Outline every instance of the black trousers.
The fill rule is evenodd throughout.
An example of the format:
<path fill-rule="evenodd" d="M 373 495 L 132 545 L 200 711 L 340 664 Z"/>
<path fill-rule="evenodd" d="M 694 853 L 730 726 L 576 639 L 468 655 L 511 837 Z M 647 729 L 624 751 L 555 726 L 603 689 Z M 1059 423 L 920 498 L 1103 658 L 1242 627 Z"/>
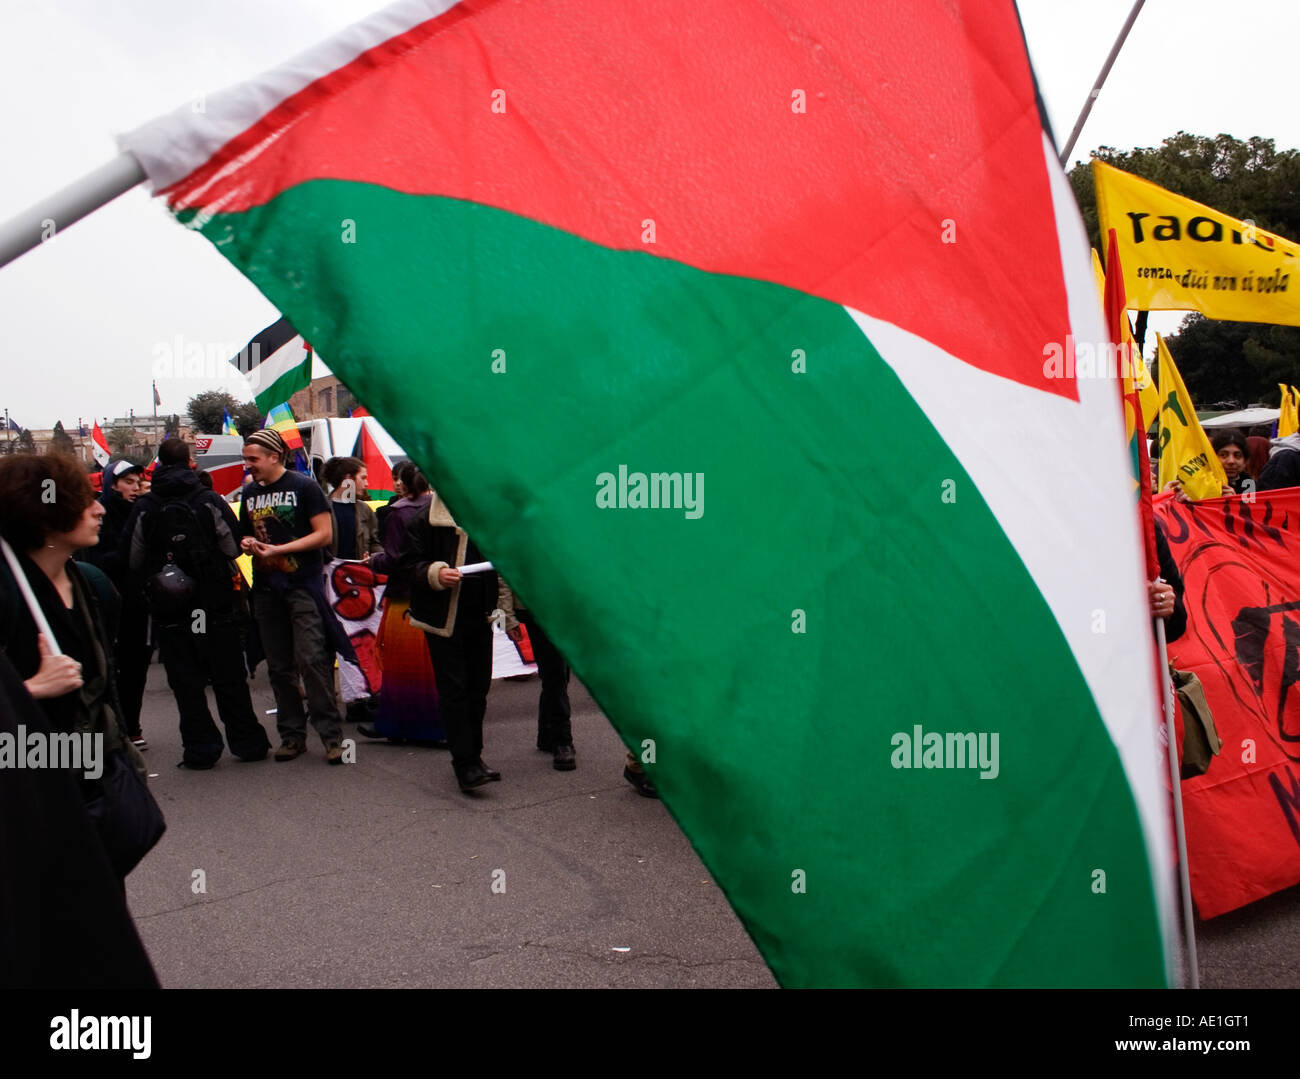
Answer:
<path fill-rule="evenodd" d="M 123 712 L 121 724 L 130 738 L 141 735 L 140 713 L 152 651 L 152 646 L 149 640 L 149 618 L 147 608 L 137 603 L 128 601 L 123 604 L 117 638 L 114 648 L 114 662 L 119 699 Z"/>
<path fill-rule="evenodd" d="M 560 745 L 572 745 L 572 737 L 570 721 L 571 711 L 568 693 L 570 669 L 563 657 L 528 610 L 519 612 L 519 620 L 526 626 L 541 680 L 541 691 L 539 699 L 537 744 L 540 749 L 551 750 Z"/>
<path fill-rule="evenodd" d="M 467 615 L 458 616 L 451 637 L 443 637 L 430 633 L 426 635 L 438 692 L 440 715 L 454 766 L 465 766 L 476 762 L 481 758 L 483 742 L 482 728 L 492 676 L 492 627 L 481 617 Z"/>
<path fill-rule="evenodd" d="M 209 621 L 203 633 L 193 633 L 189 625 L 158 627 L 161 655 L 179 712 L 184 761 L 188 764 L 203 765 L 214 763 L 223 753 L 223 740 L 208 708 L 205 687 L 210 680 L 231 753 L 241 758 L 258 759 L 263 758 L 271 745 L 266 732 L 258 720 L 252 704 L 245 671 L 241 634 L 234 623 Z"/>

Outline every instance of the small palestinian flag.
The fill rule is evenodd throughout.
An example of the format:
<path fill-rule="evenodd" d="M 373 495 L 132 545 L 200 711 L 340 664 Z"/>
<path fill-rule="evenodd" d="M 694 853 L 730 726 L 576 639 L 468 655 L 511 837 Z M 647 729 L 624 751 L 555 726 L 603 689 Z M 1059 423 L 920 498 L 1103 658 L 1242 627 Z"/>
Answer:
<path fill-rule="evenodd" d="M 286 401 L 295 393 L 310 385 L 312 364 L 310 348 L 284 317 L 256 335 L 230 362 L 249 379 L 258 409 L 265 413 L 278 403 Z"/>
<path fill-rule="evenodd" d="M 637 756 L 785 986 L 1155 986 L 1167 983 L 1169 837 L 1157 761 L 1150 633 L 1120 403 L 1111 379 L 1052 377 L 1043 363 L 1052 343 L 1107 340 L 1080 218 L 1044 126 L 1013 0 L 611 3 L 607 0 L 427 1 L 395 5 L 266 76 L 147 126 L 125 139 L 178 219 L 203 234 L 330 358 L 331 366 L 406 450 L 542 623 Z"/>
<path fill-rule="evenodd" d="M 387 500 L 396 493 L 392 490 L 392 465 L 379 447 L 363 419 L 354 452 L 354 456 L 358 457 L 365 465 L 369 482 L 367 497 L 371 500 Z"/>

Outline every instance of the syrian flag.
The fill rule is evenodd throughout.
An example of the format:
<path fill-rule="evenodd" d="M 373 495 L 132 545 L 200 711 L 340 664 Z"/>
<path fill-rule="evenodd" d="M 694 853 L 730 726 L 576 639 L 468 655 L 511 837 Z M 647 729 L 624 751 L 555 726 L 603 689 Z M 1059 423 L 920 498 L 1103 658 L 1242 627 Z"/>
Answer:
<path fill-rule="evenodd" d="M 257 335 L 230 362 L 249 379 L 258 409 L 265 414 L 277 404 L 286 401 L 296 392 L 309 386 L 311 377 L 311 349 L 283 316 Z"/>
<path fill-rule="evenodd" d="M 596 0 L 502 3 L 399 2 L 266 76 L 146 126 L 125 139 L 180 222 L 201 232 L 328 356 L 335 371 L 424 470 L 464 526 L 542 622 L 654 782 L 784 986 L 1156 986 L 1168 981 L 1169 811 L 1160 787 L 1149 620 L 1120 403 L 1111 380 L 1051 376 L 1043 364 L 1049 342 L 1107 341 L 1080 217 L 1042 120 L 1013 0 L 919 0 L 900 4 L 754 4 L 748 0 L 622 5 Z M 340 242 L 339 222 L 356 222 L 355 243 Z"/>
<path fill-rule="evenodd" d="M 91 434 L 91 448 L 94 459 L 101 469 L 105 468 L 110 461 L 111 457 L 105 437 L 99 425 L 95 421 Z"/>

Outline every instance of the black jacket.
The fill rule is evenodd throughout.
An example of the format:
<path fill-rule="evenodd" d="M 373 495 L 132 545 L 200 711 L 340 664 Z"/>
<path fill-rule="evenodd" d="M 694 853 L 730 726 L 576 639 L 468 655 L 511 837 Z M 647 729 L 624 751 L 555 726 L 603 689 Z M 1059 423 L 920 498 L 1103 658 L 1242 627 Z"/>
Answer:
<path fill-rule="evenodd" d="M 187 501 L 198 517 L 200 526 L 209 530 L 207 538 L 222 558 L 230 563 L 239 556 L 239 524 L 228 504 L 216 493 L 202 485 L 196 472 L 186 464 L 156 468 L 151 490 L 137 498 L 130 518 L 120 540 L 118 560 L 128 571 L 130 588 L 142 592 L 150 554 L 151 519 L 166 502 L 181 499 Z M 211 584 L 217 595 L 204 595 L 205 603 L 221 612 L 233 604 L 235 596 L 235 570 L 229 566 L 222 566 L 230 571 L 213 578 Z"/>
<path fill-rule="evenodd" d="M 136 503 L 129 502 L 114 489 L 110 488 L 102 493 L 99 500 L 105 508 L 105 514 L 101 524 L 99 545 L 78 552 L 77 559 L 100 568 L 124 596 L 128 595 L 125 585 L 127 576 L 127 565 L 122 553 L 122 540 L 127 531 L 127 525 Z"/>
<path fill-rule="evenodd" d="M 1257 483 L 1257 489 L 1263 491 L 1300 486 L 1300 452 L 1285 445 L 1278 446 L 1276 439 L 1273 450 L 1265 467 L 1261 470 Z"/>
<path fill-rule="evenodd" d="M 1175 594 L 1175 606 L 1172 615 L 1165 620 L 1166 641 L 1171 642 L 1180 638 L 1185 633 L 1187 622 L 1187 614 L 1184 602 L 1184 583 L 1180 572 L 1162 528 L 1158 525 L 1155 530 L 1156 547 L 1161 577 L 1172 586 Z"/>
<path fill-rule="evenodd" d="M 458 624 L 468 618 L 485 622 L 497 605 L 498 582 L 496 572 L 478 573 L 465 578 L 455 588 L 447 589 L 437 583 L 438 571 L 443 566 L 454 568 L 486 560 L 464 531 L 458 527 L 441 499 L 435 496 L 430 502 L 429 513 L 412 520 L 406 532 L 394 576 L 398 576 L 410 586 L 410 614 L 412 623 L 438 636 L 450 637 Z"/>
<path fill-rule="evenodd" d="M 71 775 L 60 769 L 8 769 L 0 777 L 0 988 L 77 990 L 158 988 L 158 981 L 133 925 L 120 882 L 109 863 Z M 16 738 L 19 724 L 29 731 L 49 732 L 45 715 L 22 686 L 20 676 L 4 656 L 0 654 L 0 730 Z"/>

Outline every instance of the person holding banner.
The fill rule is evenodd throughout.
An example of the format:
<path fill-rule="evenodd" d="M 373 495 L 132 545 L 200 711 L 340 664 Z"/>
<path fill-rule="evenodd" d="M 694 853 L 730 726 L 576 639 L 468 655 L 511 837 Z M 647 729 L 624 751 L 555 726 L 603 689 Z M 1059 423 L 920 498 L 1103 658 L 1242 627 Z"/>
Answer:
<path fill-rule="evenodd" d="M 406 532 L 395 576 L 401 576 L 410 585 L 410 623 L 423 630 L 437 680 L 441 718 L 452 755 L 453 771 L 462 793 L 499 779 L 501 774 L 487 767 L 482 759 L 482 729 L 492 674 L 492 628 L 489 620 L 497 604 L 498 582 L 494 570 L 463 575 L 459 567 L 486 561 L 477 546 L 456 523 L 446 505 L 434 493 L 428 514 L 415 519 Z"/>
<path fill-rule="evenodd" d="M 1249 448 L 1246 437 L 1240 431 L 1226 431 L 1215 435 L 1212 441 L 1212 446 L 1219 458 L 1228 481 L 1227 486 L 1223 488 L 1223 495 L 1240 494 L 1255 490 L 1255 481 L 1248 471 Z"/>
<path fill-rule="evenodd" d="M 78 778 L 82 797 L 98 828 L 115 869 L 122 879 L 148 850 L 137 851 L 127 865 L 114 858 L 117 819 L 104 807 L 118 808 L 121 785 L 110 788 L 109 780 L 122 777 L 121 769 L 135 771 L 142 789 L 148 770 L 121 723 L 110 626 L 118 596 L 110 581 L 96 566 L 81 566 L 72 558 L 76 551 L 98 545 L 104 510 L 76 459 L 53 453 L 42 457 L 22 455 L 0 459 L 0 530 L 4 555 L 0 562 L 0 646 L 30 694 L 39 703 L 53 733 L 88 735 L 98 744 L 99 775 L 83 769 Z"/>

